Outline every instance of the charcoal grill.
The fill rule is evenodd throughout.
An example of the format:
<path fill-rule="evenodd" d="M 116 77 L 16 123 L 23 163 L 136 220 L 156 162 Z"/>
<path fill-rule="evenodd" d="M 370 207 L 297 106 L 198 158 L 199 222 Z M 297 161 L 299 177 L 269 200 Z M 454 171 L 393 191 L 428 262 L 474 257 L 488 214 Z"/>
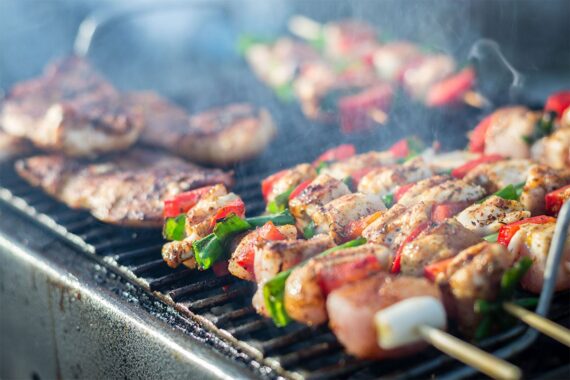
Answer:
<path fill-rule="evenodd" d="M 9 236 L 26 239 L 23 228 L 40 241 L 24 241 L 24 249 L 36 252 L 25 259 L 57 262 L 60 271 L 69 270 L 83 286 L 100 298 L 107 297 L 120 305 L 114 311 L 127 327 L 142 323 L 149 336 L 139 338 L 148 346 L 144 351 L 147 359 L 161 361 L 154 372 L 141 373 L 123 363 L 117 372 L 108 372 L 109 377 L 166 376 L 158 370 L 170 365 L 175 376 L 216 377 L 246 377 L 308 379 L 346 378 L 363 379 L 380 377 L 402 379 L 437 377 L 453 379 L 473 376 L 475 371 L 432 349 L 404 359 L 376 362 L 355 359 L 345 354 L 331 332 L 325 327 L 311 328 L 295 324 L 282 329 L 274 327 L 271 321 L 257 316 L 251 305 L 252 286 L 228 275 L 217 277 L 212 273 L 168 268 L 161 258 L 160 249 L 163 242 L 159 231 L 122 228 L 101 223 L 85 212 L 70 209 L 28 185 L 15 174 L 12 161 L 0 164 L 0 241 L 1 251 L 20 258 L 27 255 L 20 248 L 12 246 Z M 260 180 L 268 174 L 303 161 L 310 161 L 327 147 L 343 142 L 353 143 L 362 151 L 385 148 L 398 138 L 418 131 L 417 124 L 439 126 L 420 130 L 420 136 L 427 140 L 442 138 L 446 149 L 465 145 L 464 133 L 479 116 L 479 111 L 472 109 L 429 111 L 397 95 L 389 125 L 365 134 L 344 136 L 333 127 L 307 123 L 296 105 L 280 104 L 238 63 L 239 75 L 231 74 L 233 79 L 247 87 L 257 87 L 254 97 L 277 114 L 280 136 L 260 158 L 233 166 L 237 180 L 235 190 L 245 201 L 250 215 L 260 214 L 264 206 L 259 187 Z M 566 376 L 570 370 L 567 364 L 568 351 L 542 337 L 537 344 L 548 343 L 539 349 L 525 346 L 528 329 L 520 324 L 482 343 L 482 347 L 514 361 L 532 375 L 540 372 L 545 379 Z M 549 318 L 567 325 L 570 315 L 568 294 L 557 295 L 550 311 Z M 162 350 L 169 340 L 183 348 L 174 351 Z M 59 363 L 47 377 L 63 377 Z M 79 378 L 87 375 L 77 368 L 69 373 Z M 3 289 L 10 285 L 2 282 L 2 300 L 10 300 Z M 179 103 L 189 102 L 183 95 L 174 94 Z M 32 379 L 42 378 L 45 374 L 33 372 Z M 180 360 L 163 360 L 169 353 Z M 98 316 L 106 319 L 106 305 Z M 59 249 L 66 259 L 58 258 Z M 415 112 L 407 112 L 412 105 Z M 137 350 L 126 343 L 128 349 Z"/>

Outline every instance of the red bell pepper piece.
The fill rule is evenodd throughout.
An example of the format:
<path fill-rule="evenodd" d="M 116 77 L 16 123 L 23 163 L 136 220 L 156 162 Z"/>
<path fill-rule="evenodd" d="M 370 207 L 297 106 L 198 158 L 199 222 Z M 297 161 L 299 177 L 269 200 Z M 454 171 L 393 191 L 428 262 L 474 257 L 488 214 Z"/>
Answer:
<path fill-rule="evenodd" d="M 432 281 L 435 281 L 440 273 L 444 273 L 447 269 L 453 259 L 454 258 L 449 258 L 435 263 L 433 263 L 424 267 L 424 276 L 428 279 Z"/>
<path fill-rule="evenodd" d="M 216 213 L 213 219 L 211 224 L 211 228 L 214 228 L 215 224 L 220 220 L 226 217 L 231 214 L 234 214 L 240 217 L 245 217 L 245 205 L 243 201 L 239 197 L 233 201 L 220 208 Z"/>
<path fill-rule="evenodd" d="M 553 94 L 549 96 L 544 107 L 544 111 L 551 111 L 557 113 L 557 118 L 560 118 L 564 112 L 570 105 L 570 91 L 566 90 L 567 91 L 561 91 Z"/>
<path fill-rule="evenodd" d="M 391 102 L 393 92 L 391 86 L 387 84 L 383 84 L 366 89 L 356 94 L 343 97 L 338 102 L 341 130 L 346 133 L 350 133 L 371 128 L 378 123 L 383 124 L 386 118 L 386 113 Z M 375 113 L 379 115 L 376 118 Z"/>
<path fill-rule="evenodd" d="M 437 107 L 447 105 L 460 100 L 461 96 L 473 87 L 475 80 L 475 70 L 471 67 L 467 67 L 461 71 L 431 86 L 426 97 L 426 105 L 433 107 Z"/>
<path fill-rule="evenodd" d="M 382 215 L 384 211 L 378 211 L 370 215 L 354 221 L 349 222 L 346 226 L 344 232 L 345 237 L 346 235 L 346 241 L 354 240 L 361 236 L 363 231 L 367 226 L 371 224 Z"/>
<path fill-rule="evenodd" d="M 207 186 L 190 191 L 178 194 L 172 198 L 164 200 L 163 215 L 164 218 L 171 218 L 176 217 L 181 214 L 187 212 L 198 203 L 202 196 L 206 194 L 213 186 Z"/>
<path fill-rule="evenodd" d="M 391 272 L 395 274 L 399 273 L 401 268 L 401 257 L 403 250 L 406 245 L 414 240 L 425 230 L 429 227 L 429 222 L 424 222 L 416 226 L 400 246 L 397 252 L 394 260 L 392 265 Z"/>
<path fill-rule="evenodd" d="M 332 266 L 323 266 L 317 273 L 317 282 L 325 296 L 334 290 L 339 288 L 344 285 L 361 280 L 369 276 L 370 274 L 380 272 L 382 268 L 376 256 L 372 254 L 362 257 L 338 263 Z"/>
<path fill-rule="evenodd" d="M 398 141 L 389 148 L 389 151 L 397 158 L 406 158 L 409 154 L 410 151 L 408 142 L 409 141 L 405 138 Z"/>
<path fill-rule="evenodd" d="M 549 193 L 545 197 L 545 206 L 546 210 L 549 215 L 557 216 L 564 202 L 570 199 L 570 184 L 559 189 Z"/>
<path fill-rule="evenodd" d="M 490 163 L 499 161 L 504 159 L 504 157 L 500 155 L 496 154 L 490 155 L 484 155 L 470 161 L 469 161 L 461 166 L 452 170 L 451 175 L 456 178 L 460 179 L 466 176 L 470 171 L 474 169 L 478 166 L 484 163 Z"/>
<path fill-rule="evenodd" d="M 262 192 L 265 201 L 267 202 L 267 199 L 272 190 L 275 183 L 277 181 L 285 175 L 289 170 L 290 169 L 287 169 L 280 171 L 264 179 L 261 184 Z"/>
<path fill-rule="evenodd" d="M 362 168 L 354 171 L 351 174 L 352 179 L 355 186 L 358 186 L 359 183 L 364 176 L 376 168 L 374 167 L 365 167 L 367 168 Z"/>
<path fill-rule="evenodd" d="M 510 242 L 512 238 L 521 227 L 522 225 L 529 224 L 544 224 L 556 222 L 556 219 L 549 216 L 541 215 L 537 216 L 528 218 L 506 225 L 502 226 L 499 231 L 497 239 L 497 243 L 507 246 Z"/>
<path fill-rule="evenodd" d="M 470 141 L 469 146 L 469 151 L 476 153 L 484 153 L 485 147 L 485 143 L 487 131 L 491 124 L 493 117 L 493 113 L 484 118 L 475 128 L 472 132 L 469 138 Z"/>
<path fill-rule="evenodd" d="M 308 187 L 313 180 L 311 179 L 307 179 L 309 180 L 306 180 L 297 186 L 291 193 L 289 197 L 290 200 L 296 198 L 302 191 Z"/>
<path fill-rule="evenodd" d="M 282 240 L 286 239 L 286 236 L 282 233 L 279 230 L 273 223 L 274 222 L 269 221 L 258 230 L 259 236 L 263 239 L 270 241 L 275 241 Z"/>
<path fill-rule="evenodd" d="M 468 202 L 462 201 L 464 202 L 449 202 L 435 205 L 432 209 L 431 214 L 431 220 L 435 223 L 441 223 L 450 218 L 454 216 L 467 207 L 472 203 Z"/>
<path fill-rule="evenodd" d="M 408 190 L 409 190 L 416 184 L 414 183 L 411 183 L 407 184 L 400 186 L 394 195 L 394 200 L 395 198 L 396 202 L 400 200 Z"/>
<path fill-rule="evenodd" d="M 327 150 L 316 159 L 313 164 L 315 166 L 323 162 L 332 161 L 342 161 L 348 159 L 356 154 L 356 149 L 354 145 L 350 144 L 343 144 L 331 149 Z"/>

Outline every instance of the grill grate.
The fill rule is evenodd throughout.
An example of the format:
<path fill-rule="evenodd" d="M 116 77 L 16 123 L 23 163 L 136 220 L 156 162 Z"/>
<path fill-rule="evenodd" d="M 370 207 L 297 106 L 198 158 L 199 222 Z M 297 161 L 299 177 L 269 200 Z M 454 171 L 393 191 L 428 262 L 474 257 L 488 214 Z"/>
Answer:
<path fill-rule="evenodd" d="M 54 201 L 40 191 L 31 187 L 15 174 L 12 161 L 0 164 L 0 198 L 75 245 L 136 284 L 151 292 L 164 302 L 196 320 L 213 333 L 231 341 L 245 351 L 262 357 L 264 362 L 279 374 L 294 378 L 321 379 L 342 377 L 355 379 L 384 377 L 407 378 L 423 378 L 436 374 L 445 374 L 461 365 L 432 349 L 404 359 L 376 362 L 355 359 L 345 354 L 331 332 L 326 327 L 312 328 L 294 324 L 282 329 L 276 328 L 272 322 L 257 315 L 251 305 L 252 285 L 228 276 L 216 277 L 210 272 L 195 272 L 182 267 L 172 271 L 161 259 L 160 250 L 163 241 L 159 231 L 116 227 L 101 223 L 85 212 L 70 209 Z M 259 214 L 264 207 L 259 188 L 260 179 L 272 172 L 314 158 L 322 151 L 321 136 L 325 134 L 327 143 L 350 140 L 363 150 L 388 146 L 399 135 L 407 133 L 406 129 L 389 128 L 365 136 L 347 138 L 334 131 L 316 127 L 308 130 L 298 127 L 282 134 L 269 151 L 256 160 L 234 166 L 237 182 L 234 191 L 242 196 L 251 215 Z M 525 329 L 519 326 L 484 343 L 487 348 L 496 349 L 513 341 L 524 333 Z M 554 307 L 551 314 L 554 319 L 566 318 L 569 313 L 567 307 Z M 306 125 L 306 121 L 298 124 L 293 121 L 290 125 Z"/>

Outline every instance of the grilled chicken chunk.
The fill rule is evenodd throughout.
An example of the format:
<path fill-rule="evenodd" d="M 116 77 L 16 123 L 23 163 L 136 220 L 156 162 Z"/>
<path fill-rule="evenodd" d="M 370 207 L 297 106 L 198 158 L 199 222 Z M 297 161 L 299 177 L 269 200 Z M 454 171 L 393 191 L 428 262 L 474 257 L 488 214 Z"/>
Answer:
<path fill-rule="evenodd" d="M 405 67 L 410 63 L 419 58 L 421 54 L 417 46 L 411 43 L 399 41 L 385 44 L 377 48 L 374 53 L 373 60 L 374 66 L 379 76 L 383 79 L 392 82 L 399 81 L 402 77 Z"/>
<path fill-rule="evenodd" d="M 322 257 L 313 257 L 304 265 L 294 270 L 287 280 L 285 290 L 285 307 L 288 315 L 293 319 L 299 322 L 310 325 L 318 325 L 327 321 L 327 315 L 325 301 L 328 294 L 332 291 L 347 284 L 364 279 L 370 275 L 382 271 L 388 271 L 391 265 L 393 253 L 386 247 L 374 244 L 368 244 L 357 247 L 339 250 Z"/>
<path fill-rule="evenodd" d="M 413 353 L 423 348 L 424 344 L 415 344 L 396 349 L 384 350 L 378 346 L 373 319 L 375 313 L 405 299 L 418 296 L 430 296 L 437 299 L 441 298 L 440 292 L 436 286 L 425 279 L 401 276 L 396 277 L 383 273 L 379 273 L 364 280 L 350 284 L 333 291 L 329 296 L 326 303 L 330 327 L 347 352 L 359 358 L 376 359 L 398 357 Z"/>
<path fill-rule="evenodd" d="M 433 263 L 455 256 L 464 249 L 481 242 L 481 238 L 461 225 L 460 223 L 453 219 L 449 219 L 431 229 L 427 230 L 414 240 L 404 246 L 401 252 L 401 259 L 400 264 L 402 273 L 407 275 L 420 276 L 423 274 L 424 267 Z"/>
<path fill-rule="evenodd" d="M 435 173 L 430 166 L 426 165 L 421 159 L 414 159 L 402 165 L 391 167 L 374 169 L 363 177 L 359 183 L 358 190 L 364 193 L 375 194 L 381 196 L 394 192 L 399 187 L 410 183 L 414 183 L 424 179 L 432 177 Z"/>
<path fill-rule="evenodd" d="M 73 208 L 87 209 L 97 218 L 108 223 L 131 226 L 161 227 L 163 222 L 162 213 L 164 200 L 177 194 L 197 188 L 218 183 L 230 186 L 234 183 L 231 174 L 215 169 L 206 169 L 186 162 L 175 157 L 142 149 L 136 149 L 124 154 L 119 154 L 95 161 L 87 161 L 56 155 L 38 156 L 17 161 L 16 165 L 17 173 L 34 186 L 41 187 L 44 191 Z"/>
<path fill-rule="evenodd" d="M 472 231 L 480 237 L 484 237 L 498 231 L 502 225 L 513 223 L 531 216 L 530 211 L 526 210 L 520 202 L 506 199 L 493 195 L 480 204 L 474 204 L 468 207 L 456 216 L 457 221 L 463 225 L 467 229 Z"/>
<path fill-rule="evenodd" d="M 459 321 L 462 330 L 467 334 L 472 334 L 479 321 L 480 316 L 474 312 L 474 304 L 477 299 L 494 300 L 499 293 L 501 277 L 507 269 L 511 268 L 517 256 L 499 244 L 483 242 L 464 250 L 454 257 L 446 270 L 444 279 L 439 278 L 446 298 L 446 306 L 450 315 L 454 315 Z"/>
<path fill-rule="evenodd" d="M 547 259 L 550 247 L 554 234 L 556 224 L 554 222 L 543 224 L 526 224 L 522 225 L 512 238 L 507 249 L 518 257 L 530 257 L 533 263 L 528 271 L 521 281 L 521 285 L 524 289 L 537 294 L 541 292 L 544 281 L 544 273 Z M 562 259 L 558 272 L 556 280 L 556 291 L 566 290 L 570 288 L 570 231 L 566 237 L 566 242 Z"/>
<path fill-rule="evenodd" d="M 518 106 L 503 108 L 496 111 L 490 116 L 489 126 L 485 135 L 485 146 L 484 151 L 485 155 L 498 154 L 511 158 L 530 158 L 530 146 L 525 140 L 525 136 L 531 136 L 535 126 L 539 118 L 539 113 L 533 112 L 525 107 Z"/>
<path fill-rule="evenodd" d="M 561 169 L 570 167 L 570 126 L 565 128 L 561 128 L 557 130 L 550 135 L 541 139 L 534 144 L 531 149 L 531 157 L 538 162 L 542 163 L 554 168 Z M 570 111 L 565 112 L 570 116 Z"/>
<path fill-rule="evenodd" d="M 347 177 L 355 176 L 359 177 L 359 174 L 370 169 L 382 167 L 388 165 L 392 165 L 397 163 L 397 159 L 391 152 L 378 152 L 373 151 L 357 155 L 342 161 L 336 162 L 321 170 L 320 173 L 329 175 L 337 179 L 341 180 Z"/>
<path fill-rule="evenodd" d="M 274 201 L 277 196 L 284 193 L 289 190 L 293 189 L 306 180 L 313 179 L 317 176 L 316 170 L 309 164 L 303 163 L 289 169 L 286 169 L 272 175 L 264 180 L 262 186 L 265 187 L 267 182 L 267 190 L 263 190 L 267 203 Z"/>
<path fill-rule="evenodd" d="M 427 149 L 421 156 L 425 163 L 431 167 L 435 172 L 440 172 L 452 170 L 463 165 L 472 160 L 476 159 L 480 155 L 466 151 L 454 151 L 443 153 L 437 153 L 432 149 Z"/>
<path fill-rule="evenodd" d="M 182 262 L 189 268 L 194 269 L 196 264 L 192 247 L 192 243 L 207 236 L 212 231 L 212 226 L 215 222 L 214 218 L 218 210 L 231 203 L 239 198 L 235 193 L 228 193 L 224 185 L 214 185 L 206 194 L 202 195 L 197 203 L 186 213 L 185 234 L 185 239 L 181 241 L 173 241 L 165 244 L 162 249 L 162 256 L 164 260 L 171 268 L 177 268 Z"/>
<path fill-rule="evenodd" d="M 320 210 L 322 206 L 339 197 L 351 193 L 346 184 L 328 175 L 323 174 L 318 176 L 298 195 L 289 201 L 289 207 L 291 212 L 296 219 L 298 227 L 302 230 L 306 224 L 310 222 L 313 215 Z"/>
<path fill-rule="evenodd" d="M 0 162 L 16 157 L 29 152 L 33 149 L 32 148 L 28 141 L 22 138 L 9 135 L 0 129 Z"/>
<path fill-rule="evenodd" d="M 266 282 L 282 271 L 290 269 L 301 262 L 326 250 L 334 246 L 334 242 L 328 235 L 320 234 L 308 240 L 290 240 L 269 242 L 255 249 L 254 268 L 256 280 L 258 284 L 258 289 L 253 298 L 253 304 L 258 313 L 264 315 L 268 315 L 264 305 L 263 292 L 263 287 Z"/>
<path fill-rule="evenodd" d="M 395 251 L 397 250 L 411 232 L 422 223 L 427 223 L 430 219 L 432 203 L 427 203 L 421 202 L 408 208 L 399 204 L 395 205 L 364 229 L 362 236 L 366 238 L 369 243 L 381 244 L 386 246 Z"/>
<path fill-rule="evenodd" d="M 532 215 L 540 215 L 545 213 L 545 195 L 550 192 L 566 185 L 570 184 L 570 167 L 563 170 L 556 170 L 544 165 L 532 165 L 529 169 L 527 179 L 521 195 L 520 200 L 524 207 L 530 211 Z"/>
<path fill-rule="evenodd" d="M 353 193 L 344 195 L 331 201 L 318 210 L 312 215 L 312 219 L 317 227 L 316 231 L 319 233 L 329 233 L 336 243 L 340 244 L 354 238 L 351 234 L 351 224 L 363 218 L 379 211 L 386 210 L 385 205 L 379 197 L 373 195 L 360 193 Z"/>
<path fill-rule="evenodd" d="M 403 83 L 404 87 L 412 97 L 419 99 L 423 99 L 432 85 L 438 82 L 454 72 L 456 65 L 454 61 L 450 56 L 442 54 L 431 55 L 423 56 L 419 59 L 413 61 L 405 70 L 403 74 Z"/>
<path fill-rule="evenodd" d="M 269 241 L 277 240 L 279 239 L 270 239 L 261 235 L 263 227 L 251 232 L 242 237 L 236 247 L 232 252 L 228 267 L 229 272 L 236 277 L 248 281 L 256 281 L 254 268 L 255 258 L 255 249 L 262 246 Z M 292 240 L 297 238 L 297 230 L 295 226 L 291 225 L 275 226 L 275 228 L 285 237 L 285 240 Z"/>
<path fill-rule="evenodd" d="M 433 182 L 429 179 L 420 182 L 409 190 L 398 200 L 398 204 L 405 206 L 410 206 L 420 202 L 433 202 L 437 203 L 458 202 L 472 202 L 482 198 L 485 194 L 485 190 L 480 186 L 471 184 L 459 179 L 450 179 L 435 185 L 421 192 L 418 190 L 423 188 L 424 183 L 431 183 Z"/>
<path fill-rule="evenodd" d="M 72 57 L 48 66 L 41 77 L 22 82 L 13 87 L 4 101 L 0 114 L 0 123 L 8 134 L 28 139 L 35 145 L 43 149 L 61 152 L 71 156 L 95 156 L 102 153 L 123 150 L 131 146 L 137 139 L 142 127 L 142 117 L 130 110 L 127 103 L 120 93 L 85 61 L 79 58 Z"/>
<path fill-rule="evenodd" d="M 484 188 L 489 193 L 493 193 L 508 185 L 514 185 L 526 181 L 529 169 L 534 162 L 526 159 L 513 159 L 511 160 L 506 160 L 490 163 L 481 164 L 469 172 L 463 179 L 466 182 L 476 184 Z"/>
<path fill-rule="evenodd" d="M 147 145 L 159 147 L 196 162 L 223 165 L 250 158 L 262 152 L 274 137 L 277 131 L 273 121 L 267 110 L 257 108 L 248 104 L 233 104 L 209 110 L 190 116 L 184 110 L 151 92 L 132 93 L 128 96 L 129 102 L 134 112 L 143 115 L 144 127 L 140 140 Z"/>

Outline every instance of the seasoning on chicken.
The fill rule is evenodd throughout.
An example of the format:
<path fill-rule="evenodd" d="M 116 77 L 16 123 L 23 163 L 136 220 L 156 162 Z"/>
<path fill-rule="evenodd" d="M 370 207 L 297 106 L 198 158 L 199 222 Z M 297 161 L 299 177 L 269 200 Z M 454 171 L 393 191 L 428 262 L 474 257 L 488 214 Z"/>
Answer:
<path fill-rule="evenodd" d="M 427 179 L 418 183 L 407 191 L 399 198 L 398 203 L 405 206 L 410 206 L 420 202 L 434 202 L 438 204 L 449 203 L 468 202 L 470 203 L 482 198 L 485 194 L 485 190 L 480 186 L 468 183 L 465 181 L 457 179 L 450 179 L 434 185 L 424 190 L 424 184 L 430 184 L 434 181 Z"/>
<path fill-rule="evenodd" d="M 422 344 L 414 344 L 395 349 L 385 350 L 380 348 L 377 343 L 377 337 L 374 324 L 374 316 L 376 312 L 405 299 L 421 296 L 430 296 L 437 299 L 441 298 L 440 292 L 437 286 L 422 278 L 389 275 L 385 273 L 378 273 L 364 280 L 350 284 L 333 291 L 329 296 L 326 303 L 329 320 L 329 326 L 348 353 L 360 358 L 373 359 L 380 359 L 404 356 L 418 351 L 426 346 Z"/>
<path fill-rule="evenodd" d="M 126 153 L 113 155 L 96 161 L 84 161 L 59 155 L 37 156 L 17 161 L 16 166 L 18 174 L 31 184 L 40 187 L 49 194 L 73 208 L 87 209 L 97 218 L 108 223 L 132 226 L 162 227 L 163 221 L 163 208 L 165 200 L 181 193 L 205 186 L 216 184 L 233 185 L 232 175 L 217 169 L 207 169 L 194 165 L 172 156 L 144 149 L 134 149 Z"/>
<path fill-rule="evenodd" d="M 545 203 L 545 198 L 546 194 L 564 186 L 570 184 L 570 168 L 559 170 L 553 169 L 544 165 L 532 165 L 528 171 L 528 175 L 520 200 L 524 207 L 530 211 L 532 215 L 541 215 L 546 212 Z"/>
<path fill-rule="evenodd" d="M 476 184 L 484 188 L 487 193 L 493 193 L 509 185 L 515 185 L 526 181 L 528 176 L 528 172 L 533 162 L 526 159 L 512 159 L 510 160 L 502 160 L 497 162 L 485 163 L 479 165 L 468 173 L 463 179 L 466 182 Z"/>
<path fill-rule="evenodd" d="M 274 201 L 276 197 L 288 191 L 291 191 L 305 181 L 314 179 L 317 175 L 317 173 L 313 166 L 309 164 L 301 164 L 289 169 L 285 169 L 274 174 L 266 178 L 262 181 L 262 193 L 264 198 L 267 203 Z"/>
<path fill-rule="evenodd" d="M 512 223 L 527 218 L 531 215 L 530 211 L 526 210 L 521 203 L 515 200 L 510 200 L 497 196 L 491 196 L 479 204 L 474 204 L 468 207 L 456 216 L 456 220 L 466 228 L 474 232 L 478 236 L 483 237 L 497 232 L 502 225 Z"/>
<path fill-rule="evenodd" d="M 342 161 L 332 163 L 320 170 L 320 174 L 327 174 L 337 179 L 342 180 L 348 177 L 350 177 L 358 183 L 364 175 L 375 168 L 396 164 L 398 159 L 390 151 L 380 152 L 372 151 L 365 153 L 359 154 Z"/>
<path fill-rule="evenodd" d="M 554 168 L 561 169 L 570 167 L 570 126 L 558 129 L 548 136 L 544 137 L 533 144 L 531 151 L 531 157 L 538 162 L 542 163 Z M 570 115 L 570 109 L 570 107 L 566 113 Z M 570 124 L 570 116 L 568 118 Z"/>
<path fill-rule="evenodd" d="M 265 283 L 279 273 L 289 269 L 302 262 L 330 248 L 334 247 L 334 242 L 328 235 L 320 234 L 308 240 L 288 240 L 269 242 L 255 248 L 254 268 L 256 281 L 258 284 L 258 289 L 253 298 L 253 305 L 259 314 L 268 316 L 263 295 L 263 288 Z"/>
<path fill-rule="evenodd" d="M 14 136 L 26 138 L 39 148 L 64 153 L 71 156 L 96 156 L 103 153 L 123 150 L 131 146 L 137 139 L 143 125 L 141 115 L 132 112 L 123 96 L 85 61 L 79 58 L 72 57 L 48 66 L 42 76 L 18 84 L 13 87 L 4 101 L 0 113 L 0 123 L 6 132 Z"/>
<path fill-rule="evenodd" d="M 309 325 L 318 325 L 326 322 L 327 318 L 325 303 L 327 295 L 334 290 L 347 284 L 364 279 L 370 275 L 382 271 L 387 272 L 391 265 L 393 253 L 386 247 L 374 244 L 366 244 L 358 247 L 342 249 L 321 257 L 314 257 L 305 264 L 294 270 L 287 280 L 285 288 L 285 306 L 288 316 L 297 321 Z"/>

